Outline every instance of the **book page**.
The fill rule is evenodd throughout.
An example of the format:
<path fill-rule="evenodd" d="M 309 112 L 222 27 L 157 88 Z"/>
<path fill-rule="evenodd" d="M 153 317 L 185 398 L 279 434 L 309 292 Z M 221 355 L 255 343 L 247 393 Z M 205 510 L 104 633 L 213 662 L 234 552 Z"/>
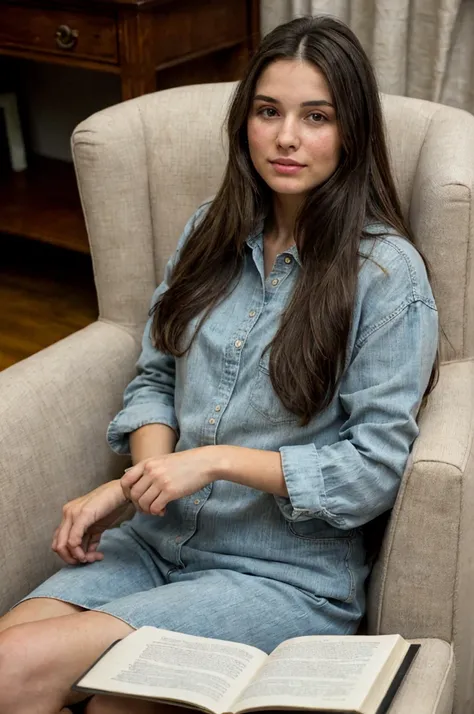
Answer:
<path fill-rule="evenodd" d="M 171 700 L 188 703 L 217 713 L 228 711 L 232 703 L 267 658 L 266 654 L 256 648 L 222 640 L 191 636 L 151 627 L 143 627 L 129 635 L 118 643 L 77 682 L 78 687 L 161 700 Z"/>
<path fill-rule="evenodd" d="M 361 636 L 335 636 L 301 637 L 288 640 L 277 647 L 268 658 L 253 680 L 238 699 L 232 710 L 234 712 L 265 708 L 317 708 L 328 711 L 353 710 L 360 709 L 369 690 L 400 638 L 397 634 L 379 637 Z"/>

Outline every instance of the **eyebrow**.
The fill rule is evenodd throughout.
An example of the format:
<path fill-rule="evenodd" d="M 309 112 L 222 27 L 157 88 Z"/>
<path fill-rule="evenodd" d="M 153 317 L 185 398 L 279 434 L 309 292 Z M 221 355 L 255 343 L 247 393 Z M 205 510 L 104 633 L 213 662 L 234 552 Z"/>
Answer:
<path fill-rule="evenodd" d="M 326 100 L 309 100 L 311 101 L 302 102 L 300 105 L 301 107 L 314 106 L 328 106 L 334 108 L 333 104 Z M 263 101 L 276 104 L 282 104 L 279 100 L 268 96 L 259 94 L 254 97 L 254 101 L 260 100 Z"/>

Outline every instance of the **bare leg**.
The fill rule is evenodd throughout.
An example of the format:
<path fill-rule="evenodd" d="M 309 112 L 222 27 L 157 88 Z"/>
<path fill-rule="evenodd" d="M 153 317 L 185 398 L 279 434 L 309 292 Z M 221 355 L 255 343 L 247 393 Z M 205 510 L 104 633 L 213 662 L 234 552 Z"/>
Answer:
<path fill-rule="evenodd" d="M 0 711 L 4 714 L 32 714 L 31 703 L 35 703 L 34 714 L 56 714 L 71 701 L 70 686 L 113 641 L 123 638 L 134 629 L 119 619 L 103 613 L 91 611 L 84 612 L 10 626 L 0 633 Z"/>
<path fill-rule="evenodd" d="M 0 632 L 15 625 L 63 616 L 83 612 L 83 608 L 51 598 L 33 598 L 20 604 L 7 614 L 0 618 Z M 103 709 L 104 713 L 109 711 L 119 714 L 131 711 L 135 714 L 179 714 L 187 714 L 188 710 L 180 707 L 170 706 L 162 704 L 156 705 L 152 703 L 122 698 L 97 696 L 90 701 L 85 710 L 87 714 L 99 713 Z M 64 707 L 60 714 L 72 714 L 70 709 Z M 79 701 L 83 698 L 79 693 L 74 701 Z M 73 704 L 73 696 L 71 692 L 69 701 Z"/>
<path fill-rule="evenodd" d="M 0 618 L 0 633 L 10 627 L 21 624 L 68 615 L 84 611 L 84 608 L 55 599 L 51 598 L 33 598 L 19 604 L 12 610 Z M 61 710 L 61 714 L 72 714 L 70 709 L 65 708 Z M 75 701 L 81 701 L 84 697 L 78 694 Z"/>
<path fill-rule="evenodd" d="M 15 625 L 78 613 L 84 610 L 83 608 L 54 599 L 50 598 L 32 598 L 21 603 L 12 610 L 0 618 L 0 632 Z"/>

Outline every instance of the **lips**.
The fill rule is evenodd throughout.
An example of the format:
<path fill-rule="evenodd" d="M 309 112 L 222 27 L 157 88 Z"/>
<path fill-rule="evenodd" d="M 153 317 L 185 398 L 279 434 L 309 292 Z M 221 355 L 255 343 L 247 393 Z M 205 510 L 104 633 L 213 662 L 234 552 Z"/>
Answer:
<path fill-rule="evenodd" d="M 292 166 L 303 167 L 304 165 L 300 163 L 290 159 L 280 158 L 276 159 L 271 161 L 272 164 L 277 164 L 285 166 Z"/>
<path fill-rule="evenodd" d="M 286 159 L 279 159 L 270 162 L 273 168 L 276 173 L 289 176 L 299 174 L 305 166 L 294 161 Z"/>

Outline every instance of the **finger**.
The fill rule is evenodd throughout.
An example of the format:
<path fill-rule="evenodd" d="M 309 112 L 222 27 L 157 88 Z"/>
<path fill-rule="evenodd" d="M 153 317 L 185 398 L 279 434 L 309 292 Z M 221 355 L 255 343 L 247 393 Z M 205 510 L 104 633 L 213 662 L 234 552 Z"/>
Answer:
<path fill-rule="evenodd" d="M 93 553 L 97 552 L 97 550 L 99 546 L 99 541 L 93 543 L 89 546 L 88 553 L 92 552 Z"/>
<path fill-rule="evenodd" d="M 98 560 L 102 560 L 104 557 L 103 553 L 97 550 L 99 546 L 100 540 L 102 533 L 98 533 L 91 535 L 89 546 L 85 556 L 88 563 L 92 563 Z"/>
<path fill-rule="evenodd" d="M 67 563 L 72 565 L 77 563 L 77 561 L 71 554 L 67 546 L 67 543 L 72 523 L 72 519 L 71 515 L 65 516 L 61 525 L 60 525 L 57 537 L 57 541 L 55 550 L 60 557 Z"/>
<path fill-rule="evenodd" d="M 151 476 L 144 474 L 130 490 L 130 500 L 139 507 L 139 500 L 153 483 Z"/>
<path fill-rule="evenodd" d="M 82 561 L 85 561 L 85 553 L 82 547 L 83 538 L 87 530 L 93 523 L 93 515 L 89 512 L 83 509 L 75 518 L 69 533 L 68 544 L 71 554 L 75 557 Z"/>
<path fill-rule="evenodd" d="M 168 502 L 167 496 L 161 491 L 159 495 L 150 505 L 150 513 L 153 515 L 161 515 L 159 516 L 165 515 L 166 510 L 166 506 Z"/>
<path fill-rule="evenodd" d="M 139 463 L 127 470 L 121 478 L 120 481 L 124 495 L 128 498 L 130 498 L 130 490 L 133 485 L 142 477 L 144 469 L 144 462 L 139 462 Z"/>
<path fill-rule="evenodd" d="M 102 534 L 102 532 L 97 532 L 95 533 L 93 532 L 89 534 L 90 538 L 89 543 L 89 549 L 99 544 Z"/>
<path fill-rule="evenodd" d="M 85 555 L 89 551 L 92 535 L 88 532 L 86 531 L 82 540 L 81 546 L 84 553 Z"/>
<path fill-rule="evenodd" d="M 72 557 L 67 547 L 67 541 L 72 521 L 70 515 L 64 515 L 61 523 L 58 529 L 58 532 L 56 538 L 56 545 L 55 550 L 60 557 L 68 563 L 72 564 Z"/>
<path fill-rule="evenodd" d="M 68 548 L 71 555 L 77 561 L 82 562 L 86 562 L 86 554 L 83 549 L 82 546 L 74 546 L 74 547 L 68 544 Z"/>
<path fill-rule="evenodd" d="M 155 483 L 151 483 L 149 487 L 138 500 L 138 504 L 141 510 L 146 513 L 150 513 L 150 506 L 160 494 L 160 489 Z"/>

